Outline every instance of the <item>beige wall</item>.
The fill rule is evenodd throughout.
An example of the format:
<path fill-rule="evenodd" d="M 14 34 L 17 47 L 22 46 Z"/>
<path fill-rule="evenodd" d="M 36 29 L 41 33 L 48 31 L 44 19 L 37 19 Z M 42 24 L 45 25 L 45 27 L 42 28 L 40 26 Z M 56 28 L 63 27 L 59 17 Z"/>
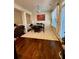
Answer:
<path fill-rule="evenodd" d="M 32 13 L 26 9 L 25 9 L 19 5 L 15 3 L 14 4 L 14 8 L 20 11 L 22 11 L 22 18 L 21 16 L 22 20 L 23 21 L 21 21 L 24 26 L 25 24 L 26 31 L 27 33 L 27 25 L 26 27 L 27 23 L 26 13 L 30 15 L 32 15 Z M 16 15 L 16 14 L 15 13 L 15 15 Z M 16 17 L 15 16 L 15 18 L 16 18 Z M 31 17 L 31 19 L 32 19 L 32 18 Z M 15 23 L 15 20 L 14 21 Z M 17 20 L 17 22 L 18 22 L 18 21 Z"/>
<path fill-rule="evenodd" d="M 22 19 L 22 12 L 16 9 L 14 9 L 14 23 L 19 24 L 23 24 Z"/>

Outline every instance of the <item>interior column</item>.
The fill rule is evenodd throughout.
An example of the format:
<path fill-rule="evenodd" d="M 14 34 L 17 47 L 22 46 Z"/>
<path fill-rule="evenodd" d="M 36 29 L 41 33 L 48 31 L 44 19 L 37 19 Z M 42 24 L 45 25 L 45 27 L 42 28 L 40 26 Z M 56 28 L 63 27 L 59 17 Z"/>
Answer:
<path fill-rule="evenodd" d="M 27 28 L 26 24 L 27 26 L 26 16 L 26 12 L 23 12 L 22 15 L 23 25 L 25 25 L 25 32 L 27 32 Z"/>

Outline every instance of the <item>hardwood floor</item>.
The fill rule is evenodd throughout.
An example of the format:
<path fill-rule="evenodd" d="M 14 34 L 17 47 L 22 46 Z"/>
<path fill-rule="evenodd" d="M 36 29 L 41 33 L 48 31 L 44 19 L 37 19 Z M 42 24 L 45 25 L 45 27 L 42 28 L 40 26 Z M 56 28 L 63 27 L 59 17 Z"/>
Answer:
<path fill-rule="evenodd" d="M 54 41 L 44 40 L 32 39 L 18 38 L 15 42 L 16 51 L 17 53 L 18 59 L 60 59 L 59 54 L 59 53 L 62 49 L 61 45 L 59 41 Z"/>

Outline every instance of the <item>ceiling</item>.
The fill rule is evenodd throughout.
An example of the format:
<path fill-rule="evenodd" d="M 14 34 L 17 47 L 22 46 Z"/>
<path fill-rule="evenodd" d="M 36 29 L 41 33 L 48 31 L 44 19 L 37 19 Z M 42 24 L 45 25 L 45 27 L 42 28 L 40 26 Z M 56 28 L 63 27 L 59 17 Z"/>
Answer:
<path fill-rule="evenodd" d="M 19 5 L 28 10 L 33 12 L 34 11 L 39 11 L 43 12 L 46 11 L 50 11 L 54 9 L 58 1 L 59 0 L 14 0 L 14 4 L 15 3 Z M 62 0 L 62 1 L 63 1 L 64 0 Z"/>

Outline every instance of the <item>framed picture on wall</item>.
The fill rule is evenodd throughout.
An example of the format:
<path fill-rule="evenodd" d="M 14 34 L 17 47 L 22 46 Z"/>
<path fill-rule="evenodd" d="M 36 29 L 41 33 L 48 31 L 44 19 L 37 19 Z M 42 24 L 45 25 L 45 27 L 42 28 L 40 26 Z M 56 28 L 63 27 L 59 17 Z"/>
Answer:
<path fill-rule="evenodd" d="M 37 21 L 45 21 L 45 14 L 40 14 L 38 15 L 37 16 Z"/>

